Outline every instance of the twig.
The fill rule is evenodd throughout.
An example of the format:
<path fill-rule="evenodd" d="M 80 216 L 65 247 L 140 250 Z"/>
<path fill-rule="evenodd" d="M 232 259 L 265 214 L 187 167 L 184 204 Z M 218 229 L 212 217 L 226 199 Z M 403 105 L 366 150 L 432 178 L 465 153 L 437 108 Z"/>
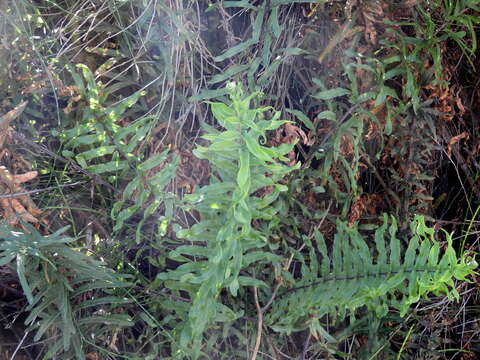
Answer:
<path fill-rule="evenodd" d="M 10 359 L 10 360 L 14 360 L 15 357 L 17 353 L 23 344 L 23 342 L 24 342 L 26 338 L 29 333 L 28 331 L 26 332 L 25 333 L 23 337 L 16 348 Z"/>
<path fill-rule="evenodd" d="M 369 166 L 375 176 L 381 185 L 394 201 L 400 208 L 401 202 L 401 201 L 397 194 L 389 187 L 388 186 L 378 172 L 376 168 L 373 164 L 371 160 L 369 155 L 365 153 L 362 149 L 360 149 L 360 153 Z"/>
<path fill-rule="evenodd" d="M 78 181 L 73 183 L 67 184 L 63 184 L 55 186 L 51 186 L 46 188 L 19 192 L 0 195 L 0 199 L 11 198 L 19 197 L 32 194 L 53 190 L 60 188 L 74 186 L 79 185 L 85 183 L 85 181 Z"/>
<path fill-rule="evenodd" d="M 263 327 L 265 331 L 265 335 L 264 337 L 269 346 L 271 347 L 274 353 L 274 356 L 271 356 L 275 359 L 273 360 L 280 360 L 281 358 L 279 351 L 276 347 L 274 343 L 271 341 L 269 335 L 268 337 L 267 329 L 265 325 L 263 325 Z"/>
<path fill-rule="evenodd" d="M 280 282 L 275 286 L 275 288 L 271 296 L 266 305 L 262 308 L 262 312 L 265 313 L 269 308 L 273 302 L 279 289 L 282 285 Z"/>
<path fill-rule="evenodd" d="M 325 144 L 334 133 L 347 119 L 354 111 L 358 107 L 360 106 L 360 103 L 357 103 L 352 106 L 349 109 L 336 124 L 335 128 L 325 135 L 321 142 L 317 143 L 317 139 L 315 142 L 309 149 L 307 156 L 301 168 L 304 169 L 309 167 L 312 160 L 317 151 Z M 317 129 L 314 130 L 317 131 Z"/>
<path fill-rule="evenodd" d="M 262 314 L 266 312 L 272 304 L 277 294 L 279 289 L 282 285 L 282 284 L 280 281 L 275 287 L 270 298 L 267 303 L 262 309 Z M 294 254 L 292 254 L 284 267 L 285 272 L 286 270 L 287 272 L 293 260 Z M 302 245 L 298 251 L 301 251 L 305 246 L 305 244 L 302 244 Z"/>
<path fill-rule="evenodd" d="M 256 304 L 258 318 L 257 329 L 257 334 L 255 346 L 251 359 L 252 360 L 256 360 L 256 359 L 259 349 L 261 341 L 262 332 L 263 324 L 263 312 L 258 299 L 258 291 L 256 286 L 253 287 L 255 306 Z"/>
<path fill-rule="evenodd" d="M 226 11 L 223 6 L 223 1 L 221 5 L 220 3 L 218 9 L 222 19 L 222 25 L 221 25 L 224 30 L 226 34 L 226 41 L 229 49 L 235 46 L 236 44 L 235 38 L 230 21 L 232 17 Z M 230 61 L 233 62 L 233 60 Z"/>
<path fill-rule="evenodd" d="M 283 285 L 280 281 L 275 287 L 270 298 L 267 303 L 263 308 L 260 305 L 258 298 L 258 290 L 256 286 L 253 287 L 254 293 L 254 299 L 257 310 L 258 317 L 257 330 L 257 336 L 254 351 L 252 355 L 251 360 L 255 360 L 257 356 L 259 349 L 261 341 L 263 322 L 263 315 L 269 308 L 272 304 L 277 294 L 279 289 Z M 294 256 L 292 253 L 285 267 L 286 271 L 290 266 Z M 306 246 L 303 243 L 299 251 L 300 251 Z M 323 223 L 324 217 L 320 224 Z"/>
<path fill-rule="evenodd" d="M 351 37 L 357 33 L 364 30 L 364 27 L 358 26 L 351 28 L 351 21 L 347 21 L 344 26 L 340 28 L 324 49 L 321 54 L 318 58 L 317 61 L 321 64 L 331 51 L 339 44 L 344 40 Z"/>
<path fill-rule="evenodd" d="M 307 338 L 304 344 L 303 349 L 301 356 L 301 360 L 305 360 L 306 358 L 306 356 L 309 350 L 309 345 L 311 338 L 312 334 L 310 330 L 307 337 Z"/>

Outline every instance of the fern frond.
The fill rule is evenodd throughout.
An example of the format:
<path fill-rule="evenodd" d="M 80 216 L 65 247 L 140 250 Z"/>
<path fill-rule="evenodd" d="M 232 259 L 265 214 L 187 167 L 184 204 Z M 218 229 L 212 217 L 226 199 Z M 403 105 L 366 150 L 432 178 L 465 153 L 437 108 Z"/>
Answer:
<path fill-rule="evenodd" d="M 142 143 L 153 127 L 153 117 L 144 117 L 125 126 L 120 126 L 120 121 L 125 118 L 127 110 L 137 103 L 144 92 L 138 91 L 125 98 L 115 106 L 106 104 L 107 96 L 102 85 L 96 83 L 95 79 L 88 67 L 79 63 L 76 67 L 82 71 L 80 75 L 74 68 L 70 70 L 82 98 L 89 106 L 79 107 L 78 112 L 72 122 L 58 135 L 64 146 L 63 155 L 77 161 L 82 168 L 96 175 L 109 175 L 111 181 L 116 182 L 118 178 L 128 181 L 121 199 L 114 204 L 110 215 L 115 221 L 114 231 L 120 231 L 128 220 L 141 210 L 143 217 L 137 226 L 136 239 L 140 243 L 142 227 L 147 218 L 163 206 L 166 223 L 173 217 L 173 205 L 175 198 L 174 194 L 165 190 L 175 176 L 179 162 L 179 157 L 168 149 L 156 154 L 143 158 L 145 150 L 141 149 Z M 160 169 L 155 172 L 151 169 Z"/>
<path fill-rule="evenodd" d="M 289 290 L 275 302 L 267 318 L 270 325 L 278 331 L 289 332 L 308 327 L 309 319 L 321 317 L 328 314 L 337 319 L 342 319 L 348 314 L 353 314 L 358 308 L 366 306 L 380 317 L 384 316 L 389 308 L 397 309 L 403 317 L 411 305 L 430 293 L 437 295 L 443 294 L 457 300 L 459 296 L 452 279 L 465 280 L 466 276 L 473 273 L 477 264 L 473 261 L 468 262 L 467 257 L 457 258 L 452 243 L 452 235 L 446 234 L 447 246 L 442 257 L 440 253 L 440 245 L 434 238 L 434 230 L 426 226 L 422 216 L 416 216 L 412 222 L 406 250 L 402 251 L 401 242 L 395 218 L 384 215 L 384 223 L 376 229 L 374 238 L 375 246 L 373 251 L 355 227 L 351 227 L 338 220 L 332 251 L 329 253 L 323 236 L 317 231 L 315 238 L 322 258 L 316 259 L 312 243 L 308 242 L 310 249 L 310 266 L 298 253 L 302 266 L 302 278 L 296 281 L 295 287 Z M 318 269 L 317 260 L 322 264 Z"/>

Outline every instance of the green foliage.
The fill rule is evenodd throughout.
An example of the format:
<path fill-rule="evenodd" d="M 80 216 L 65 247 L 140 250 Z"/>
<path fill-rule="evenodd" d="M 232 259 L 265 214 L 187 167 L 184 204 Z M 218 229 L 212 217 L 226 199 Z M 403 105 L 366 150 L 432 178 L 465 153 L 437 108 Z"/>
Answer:
<path fill-rule="evenodd" d="M 311 3 L 316 1 L 309 0 L 289 1 L 266 1 L 253 5 L 251 1 L 228 1 L 224 3 L 209 4 L 208 12 L 213 17 L 219 17 L 223 13 L 231 9 L 238 11 L 247 11 L 250 15 L 250 26 L 236 29 L 229 25 L 224 27 L 227 45 L 226 50 L 212 59 L 218 63 L 224 63 L 228 60 L 236 63 L 220 73 L 213 76 L 209 81 L 209 85 L 240 79 L 241 74 L 246 74 L 248 89 L 252 92 L 274 87 L 272 79 L 280 73 L 287 62 L 296 56 L 309 54 L 309 51 L 296 47 L 291 47 L 291 41 L 285 34 L 286 23 L 282 23 L 282 12 L 288 12 L 288 7 L 295 3 Z M 208 88 L 202 90 L 199 94 L 191 97 L 189 101 L 195 101 L 214 98 L 226 93 L 220 89 L 212 90 Z M 235 31 L 243 31 L 244 35 L 238 43 L 232 44 Z M 253 54 L 253 56 L 245 56 L 245 54 Z M 208 31 L 215 31 L 213 28 Z"/>
<path fill-rule="evenodd" d="M 146 219 L 162 206 L 166 207 L 165 221 L 167 222 L 173 217 L 173 205 L 174 195 L 170 192 L 163 191 L 175 176 L 179 158 L 174 153 L 171 157 L 168 149 L 144 159 L 136 154 L 142 151 L 142 147 L 152 128 L 152 118 L 144 117 L 124 126 L 120 126 L 120 121 L 128 115 L 128 109 L 134 105 L 145 92 L 139 91 L 121 100 L 115 105 L 106 105 L 109 94 L 102 85 L 97 83 L 89 68 L 81 63 L 77 67 L 82 70 L 83 78 L 74 70 L 70 71 L 82 98 L 86 103 L 75 111 L 72 127 L 63 131 L 58 135 L 64 146 L 63 155 L 76 160 L 82 168 L 89 172 L 99 175 L 112 174 L 109 179 L 114 183 L 118 183 L 119 179 L 129 181 L 124 190 L 121 199 L 115 202 L 110 214 L 116 222 L 113 230 L 118 231 L 122 229 L 125 222 L 141 209 L 143 209 L 143 220 L 137 225 L 136 238 L 140 243 L 140 232 Z M 158 170 L 152 175 L 152 169 Z"/>
<path fill-rule="evenodd" d="M 477 263 L 467 253 L 457 258 L 453 245 L 452 236 L 448 233 L 446 247 L 441 255 L 440 245 L 434 238 L 434 230 L 426 226 L 423 216 L 416 216 L 410 224 L 410 236 L 406 237 L 399 232 L 395 218 L 384 215 L 384 223 L 375 230 L 374 237 L 375 246 L 373 250 L 368 240 L 360 235 L 356 225 L 351 227 L 341 221 L 337 221 L 337 232 L 334 237 L 332 251 L 328 252 L 326 243 L 320 231 L 315 233 L 316 249 L 308 238 L 304 238 L 309 250 L 308 256 L 297 252 L 296 257 L 302 265 L 302 277 L 296 280 L 293 288 L 275 302 L 267 320 L 276 331 L 291 332 L 315 325 L 315 320 L 327 315 L 334 319 L 341 320 L 347 315 L 354 316 L 356 310 L 364 306 L 379 317 L 384 317 L 391 308 L 398 310 L 401 317 L 406 315 L 411 305 L 431 294 L 438 296 L 445 295 L 450 299 L 459 301 L 459 294 L 455 288 L 454 279 L 466 281 L 465 277 L 474 273 Z M 401 238 L 406 241 L 406 249 L 402 249 Z M 316 256 L 317 251 L 321 256 L 321 262 Z"/>
<path fill-rule="evenodd" d="M 276 201 L 281 192 L 286 190 L 286 186 L 279 183 L 286 175 L 300 166 L 288 167 L 281 162 L 294 145 L 285 144 L 278 147 L 267 147 L 260 144 L 267 131 L 276 129 L 287 122 L 279 119 L 280 113 L 274 112 L 271 119 L 266 120 L 262 117 L 272 109 L 266 107 L 250 109 L 250 103 L 258 94 L 244 96 L 240 86 L 230 83 L 229 87 L 231 104 L 211 103 L 213 115 L 224 130 L 220 132 L 212 131 L 202 137 L 210 142 L 210 146 L 198 146 L 195 152 L 197 157 L 209 160 L 212 166 L 212 173 L 210 184 L 199 189 L 185 199 L 186 207 L 198 211 L 201 220 L 190 228 L 177 231 L 177 236 L 194 244 L 177 247 L 170 255 L 172 259 L 184 263 L 174 270 L 158 275 L 161 280 L 170 280 L 164 284 L 176 293 L 180 290 L 187 291 L 193 300 L 191 307 L 188 311 L 188 319 L 183 327 L 180 339 L 183 350 L 190 346 L 190 352 L 198 356 L 203 333 L 212 322 L 218 320 L 220 313 L 231 313 L 230 318 L 239 316 L 218 302 L 219 293 L 226 288 L 235 297 L 241 286 L 253 285 L 266 286 L 266 284 L 250 276 L 240 275 L 240 271 L 253 262 L 271 258 L 271 254 L 258 250 L 268 246 L 269 242 L 268 226 L 252 226 L 252 222 L 265 223 L 272 222 L 271 226 L 278 222 Z M 270 189 L 268 195 L 255 195 L 256 191 Z"/>
<path fill-rule="evenodd" d="M 122 100 L 119 104 L 112 106 L 105 105 L 109 94 L 103 91 L 102 87 L 98 85 L 89 68 L 81 63 L 76 67 L 82 70 L 83 78 L 72 69 L 70 72 L 73 78 L 82 98 L 86 103 L 75 112 L 72 127 L 63 131 L 58 135 L 64 146 L 63 155 L 74 159 L 86 170 L 94 174 L 114 173 L 119 174 L 129 168 L 129 163 L 135 160 L 133 152 L 148 133 L 151 128 L 147 118 L 135 122 L 123 128 L 119 123 L 126 115 L 126 110 L 135 104 L 143 93 L 139 91 Z"/>
<path fill-rule="evenodd" d="M 473 21 L 471 12 L 478 7 L 478 1 L 445 1 L 433 4 L 420 3 L 416 8 L 412 21 L 394 22 L 387 20 L 385 34 L 379 39 L 382 51 L 358 52 L 357 41 L 361 34 L 356 35 L 351 47 L 345 51 L 340 65 L 347 79 L 342 86 L 325 86 L 333 81 L 329 72 L 313 79 L 312 96 L 314 104 L 319 107 L 317 121 L 332 121 L 332 134 L 322 138 L 318 137 L 316 144 L 309 149 L 307 160 L 316 159 L 320 161 L 317 174 L 321 178 L 321 182 L 342 206 L 342 215 L 346 217 L 352 205 L 367 189 L 361 187 L 358 179 L 365 162 L 369 168 L 382 167 L 382 172 L 373 169 L 376 178 L 387 177 L 388 181 L 379 180 L 384 190 L 392 201 L 390 206 L 397 217 L 404 217 L 428 211 L 429 202 L 433 200 L 431 190 L 436 168 L 428 165 L 438 151 L 436 118 L 443 114 L 432 105 L 434 98 L 425 99 L 425 87 L 449 88 L 450 84 L 444 70 L 442 53 L 448 43 L 455 42 L 469 60 L 476 46 L 476 38 L 472 31 Z M 352 146 L 352 151 L 347 154 L 340 149 L 346 138 Z M 365 140 L 367 134 L 374 127 L 379 140 Z M 411 171 L 406 174 L 404 169 L 412 169 L 422 163 L 422 172 Z M 332 168 L 338 177 L 332 176 Z"/>
<path fill-rule="evenodd" d="M 132 327 L 133 323 L 128 315 L 114 312 L 115 308 L 127 303 L 125 299 L 117 295 L 119 289 L 129 285 L 120 275 L 109 269 L 103 264 L 68 244 L 75 240 L 64 235 L 66 227 L 48 236 L 43 236 L 33 227 L 26 225 L 26 232 L 15 231 L 4 225 L 0 225 L 0 265 L 4 266 L 8 264 L 14 267 L 29 304 L 25 310 L 29 312 L 25 322 L 29 327 L 26 331 L 35 331 L 34 341 L 45 340 L 48 350 L 44 359 L 60 358 L 84 360 L 86 344 L 103 344 L 115 328 Z"/>
<path fill-rule="evenodd" d="M 139 210 L 143 208 L 143 218 L 137 226 L 136 235 L 136 242 L 140 242 L 142 227 L 147 218 L 156 212 L 159 208 L 163 208 L 164 215 L 160 220 L 158 231 L 160 237 L 164 234 L 166 228 L 173 217 L 174 204 L 176 197 L 171 191 L 167 191 L 166 188 L 176 176 L 176 172 L 179 162 L 179 158 L 175 153 L 171 157 L 171 161 L 167 162 L 169 155 L 169 149 L 150 157 L 136 166 L 136 170 L 134 178 L 128 183 L 122 195 L 122 199 L 116 202 L 112 208 L 111 216 L 117 221 L 113 230 L 118 231 L 122 228 L 125 222 Z M 162 165 L 161 170 L 156 171 L 153 175 L 149 176 L 149 171 Z M 119 210 L 126 204 L 129 206 Z M 135 203 L 130 205 L 133 198 Z"/>
<path fill-rule="evenodd" d="M 439 53 L 440 49 L 437 43 L 447 40 L 451 40 L 455 42 L 471 64 L 474 69 L 475 67 L 473 60 L 477 46 L 477 38 L 475 28 L 480 22 L 479 16 L 471 15 L 473 11 L 480 11 L 480 2 L 477 0 L 445 0 L 437 4 L 431 4 L 432 8 L 435 9 L 437 14 L 432 17 L 431 12 L 422 8 L 419 8 L 421 16 L 427 30 L 426 37 L 430 44 L 435 49 L 432 53 L 437 69 L 441 70 L 441 57 Z"/>
<path fill-rule="evenodd" d="M 291 149 L 291 145 L 283 145 L 277 148 L 267 148 L 258 143 L 267 130 L 274 130 L 286 122 L 280 120 L 278 111 L 269 121 L 256 119 L 269 108 L 249 109 L 249 103 L 256 94 L 244 97 L 240 88 L 231 84 L 231 104 L 211 103 L 213 114 L 225 130 L 204 135 L 211 143 L 208 147 L 199 146 L 195 152 L 198 157 L 208 159 L 212 165 L 213 171 L 210 185 L 201 188 L 185 199 L 187 209 L 194 209 L 199 212 L 201 221 L 189 228 L 177 232 L 177 236 L 195 244 L 178 246 L 168 257 L 183 263 L 178 268 L 158 276 L 177 297 L 181 290 L 188 292 L 193 300 L 188 310 L 188 319 L 182 328 L 180 339 L 181 352 L 197 357 L 204 331 L 216 321 L 232 321 L 242 314 L 228 309 L 219 300 L 222 289 L 227 289 L 235 297 L 242 286 L 256 285 L 266 289 L 266 283 L 247 276 L 239 276 L 241 270 L 265 260 L 280 270 L 281 262 L 268 251 L 260 250 L 268 245 L 269 228 L 275 228 L 279 221 L 278 207 L 274 204 L 284 186 L 277 183 L 293 169 L 279 163 L 274 159 L 285 160 L 284 155 Z M 465 280 L 465 276 L 471 275 L 476 265 L 475 261 L 467 262 L 467 256 L 457 259 L 450 234 L 447 240 L 448 245 L 444 255 L 440 257 L 440 246 L 434 239 L 434 230 L 426 226 L 422 217 L 416 217 L 411 224 L 407 249 L 402 252 L 395 217 L 390 220 L 385 216 L 383 225 L 375 231 L 375 254 L 357 230 L 338 220 L 332 253 L 327 252 L 327 244 L 319 231 L 314 234 L 318 249 L 314 248 L 311 241 L 303 237 L 310 250 L 308 258 L 297 252 L 296 257 L 302 264 L 302 276 L 294 282 L 299 288 L 275 301 L 266 319 L 273 329 L 283 332 L 297 331 L 309 326 L 311 317 L 318 319 L 327 314 L 340 320 L 347 314 L 354 315 L 357 309 L 365 306 L 380 317 L 384 316 L 390 307 L 398 309 L 403 317 L 411 305 L 432 292 L 459 299 L 452 279 Z M 257 191 L 273 185 L 273 192 L 263 197 L 254 196 Z M 253 221 L 269 226 L 252 226 Z M 320 260 L 316 256 L 317 251 L 322 255 Z"/>
<path fill-rule="evenodd" d="M 33 200 L 51 208 L 52 229 L 64 226 L 65 216 L 89 239 L 89 251 L 99 252 L 120 271 L 134 274 L 136 286 L 128 289 L 134 302 L 127 305 L 116 289 L 126 284 L 91 255 L 68 246 L 70 240 L 59 232 L 44 238 L 32 229 L 18 234 L 3 229 L 3 263 L 15 269 L 31 311 L 28 330 L 36 330 L 36 340 L 44 340 L 50 357 L 79 358 L 87 351 L 104 352 L 121 346 L 122 357 L 140 359 L 199 357 L 225 359 L 250 357 L 253 348 L 273 357 L 328 358 L 327 354 L 362 359 L 367 351 L 355 335 L 369 333 L 368 344 L 386 336 L 376 355 L 419 358 L 437 350 L 450 351 L 441 329 L 424 344 L 418 334 L 431 310 L 408 312 L 417 301 L 439 303 L 431 294 L 457 299 L 456 280 L 472 274 L 475 263 L 466 251 L 475 227 L 475 211 L 460 245 L 461 257 L 451 234 L 435 233 L 418 214 L 440 218 L 431 205 L 443 176 L 443 167 L 454 163 L 455 149 L 462 143 L 474 146 L 478 124 L 467 116 L 477 106 L 464 100 L 474 93 L 457 82 L 462 70 L 476 66 L 479 0 L 409 1 L 242 0 L 238 1 L 6 1 L 0 5 L 0 27 L 6 35 L 0 45 L 0 75 L 5 111 L 26 99 L 30 103 L 14 126 L 27 137 L 38 132 L 34 142 L 49 149 L 41 161 L 16 143 L 0 155 L 7 166 L 25 169 L 25 159 L 42 172 L 35 186 L 63 184 L 86 172 L 106 179 L 110 193 L 100 186 L 62 187 Z M 457 173 L 464 171 L 474 193 L 477 181 L 467 174 L 468 166 L 476 172 L 476 147 L 466 148 Z M 55 151 L 76 162 L 84 171 L 58 170 Z M 441 111 L 457 106 L 465 115 L 457 121 L 443 122 Z M 196 146 L 195 155 L 211 164 L 190 170 L 191 149 Z M 42 141 L 41 134 L 50 128 L 61 142 Z M 303 166 L 285 166 L 286 154 L 295 154 Z M 201 184 L 187 196 L 182 186 L 186 177 L 189 184 Z M 127 306 L 135 316 L 135 328 L 122 313 Z M 263 329 L 257 334 L 258 304 L 262 310 Z M 112 238 L 108 248 L 96 243 L 104 237 Z M 69 96 L 58 95 L 72 86 L 77 85 Z M 382 226 L 375 214 L 386 212 Z M 108 214 L 104 222 L 90 214 Z M 398 326 L 393 332 L 385 323 Z M 461 339 L 459 332 L 448 339 Z M 243 88 L 227 82 L 242 82 Z"/>

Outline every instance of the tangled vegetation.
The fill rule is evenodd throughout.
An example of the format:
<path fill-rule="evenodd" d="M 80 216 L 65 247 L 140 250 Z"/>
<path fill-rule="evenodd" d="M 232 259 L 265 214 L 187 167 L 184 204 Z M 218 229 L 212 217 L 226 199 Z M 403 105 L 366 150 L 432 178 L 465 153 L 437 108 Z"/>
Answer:
<path fill-rule="evenodd" d="M 476 254 L 478 247 L 480 114 L 477 37 L 480 14 L 480 0 L 216 0 L 6 0 L 0 3 L 0 94 L 0 232 L 1 306 L 0 358 L 11 359 L 474 359 L 480 357 L 479 296 Z"/>

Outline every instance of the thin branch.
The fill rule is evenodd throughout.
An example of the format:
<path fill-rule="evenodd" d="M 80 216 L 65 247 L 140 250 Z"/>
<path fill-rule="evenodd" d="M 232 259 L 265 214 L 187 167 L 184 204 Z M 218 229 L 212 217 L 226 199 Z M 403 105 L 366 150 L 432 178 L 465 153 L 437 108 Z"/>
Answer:
<path fill-rule="evenodd" d="M 15 359 L 17 353 L 23 344 L 26 338 L 29 333 L 28 331 L 26 332 L 25 333 L 23 337 L 16 348 L 10 359 L 10 360 L 14 360 L 14 357 Z"/>
<path fill-rule="evenodd" d="M 262 309 L 262 311 L 263 313 L 267 311 L 272 304 L 280 287 L 283 285 L 279 282 L 275 287 L 273 292 L 270 298 L 267 303 Z"/>
<path fill-rule="evenodd" d="M 263 323 L 263 314 L 262 309 L 259 303 L 258 295 L 258 291 L 256 286 L 253 287 L 255 306 L 256 304 L 258 318 L 257 329 L 257 334 L 255 346 L 251 359 L 252 360 L 256 360 L 259 350 L 260 346 L 262 333 Z"/>
<path fill-rule="evenodd" d="M 73 183 L 67 184 L 63 184 L 55 186 L 51 186 L 46 188 L 39 189 L 26 191 L 21 192 L 11 193 L 0 195 L 0 199 L 12 198 L 19 197 L 27 195 L 36 194 L 42 192 L 58 189 L 58 188 L 69 187 L 79 185 L 84 183 L 87 181 L 78 181 Z"/>

